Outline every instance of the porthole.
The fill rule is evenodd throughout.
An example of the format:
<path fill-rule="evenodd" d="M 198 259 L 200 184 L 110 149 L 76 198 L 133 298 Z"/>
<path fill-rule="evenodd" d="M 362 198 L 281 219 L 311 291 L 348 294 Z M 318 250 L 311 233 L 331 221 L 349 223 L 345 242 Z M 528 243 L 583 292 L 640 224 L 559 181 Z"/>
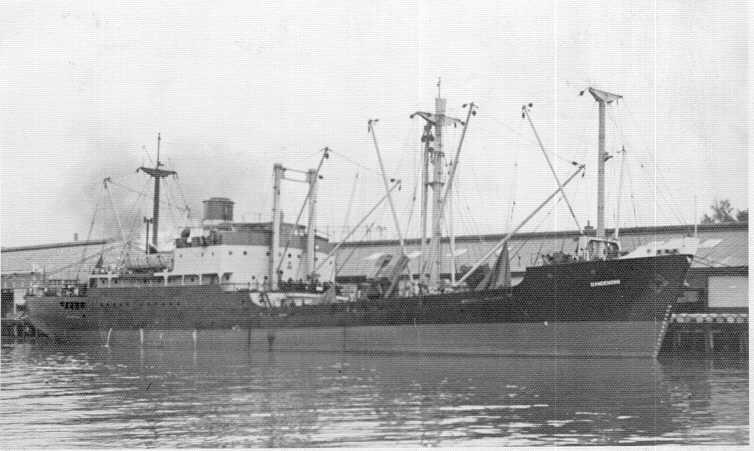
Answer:
<path fill-rule="evenodd" d="M 243 255 L 247 255 L 247 251 L 243 251 Z"/>
<path fill-rule="evenodd" d="M 232 251 L 228 251 L 228 255 L 233 255 L 233 252 Z"/>

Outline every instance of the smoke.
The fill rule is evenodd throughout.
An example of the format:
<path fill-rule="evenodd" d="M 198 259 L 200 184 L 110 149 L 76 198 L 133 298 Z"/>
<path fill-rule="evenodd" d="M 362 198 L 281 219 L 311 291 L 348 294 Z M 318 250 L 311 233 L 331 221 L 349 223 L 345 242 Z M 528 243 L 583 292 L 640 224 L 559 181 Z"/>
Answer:
<path fill-rule="evenodd" d="M 63 177 L 67 182 L 60 188 L 59 216 L 73 219 L 81 239 L 121 239 L 121 230 L 118 224 L 119 218 L 124 234 L 137 246 L 142 246 L 145 239 L 144 217 L 152 217 L 153 179 L 142 172 L 135 172 L 139 166 L 153 166 L 156 155 L 153 144 L 143 149 L 141 144 L 112 141 L 101 139 L 88 141 L 87 146 L 88 162 L 75 169 L 76 177 Z M 169 176 L 161 182 L 160 222 L 159 231 L 161 246 L 175 238 L 177 230 L 188 225 L 186 206 L 190 210 L 191 222 L 196 224 L 202 216 L 202 201 L 212 197 L 227 197 L 235 202 L 235 221 L 259 219 L 254 213 L 267 210 L 269 202 L 267 193 L 271 192 L 271 168 L 249 153 L 220 142 L 209 144 L 192 142 L 184 139 L 167 136 L 162 141 L 160 158 L 164 168 L 178 172 L 177 177 Z M 111 200 L 102 183 L 106 177 L 111 177 L 110 190 Z M 88 232 L 96 208 L 95 224 L 89 236 Z"/>
<path fill-rule="evenodd" d="M 241 149 L 224 142 L 200 143 L 187 141 L 180 138 L 174 139 L 167 138 L 163 156 L 168 168 L 178 172 L 177 181 L 172 178 L 166 183 L 166 197 L 171 195 L 176 204 L 184 199 L 191 211 L 192 220 L 200 220 L 202 213 L 202 201 L 214 197 L 226 197 L 235 202 L 234 211 L 234 221 L 254 220 L 253 213 L 266 210 L 271 191 L 272 164 L 267 159 L 255 158 L 256 153 L 245 149 Z"/>
<path fill-rule="evenodd" d="M 118 224 L 119 219 L 126 236 L 145 212 L 137 202 L 139 192 L 146 188 L 144 175 L 135 173 L 136 168 L 143 164 L 146 156 L 140 146 L 134 144 L 109 140 L 105 138 L 92 138 L 85 143 L 87 159 L 85 164 L 80 163 L 72 169 L 76 172 L 60 177 L 64 181 L 59 192 L 57 214 L 72 221 L 81 239 L 121 239 L 121 230 Z M 103 181 L 110 178 L 110 195 L 106 192 Z M 145 156 L 142 160 L 138 152 Z M 149 190 L 146 196 L 152 196 Z"/>
<path fill-rule="evenodd" d="M 146 237 L 143 217 L 152 217 L 153 181 L 146 173 L 136 171 L 139 166 L 153 167 L 156 159 L 156 136 L 123 137 L 115 138 L 106 135 L 106 129 L 87 124 L 68 131 L 71 136 L 86 137 L 79 142 L 67 143 L 66 151 L 72 156 L 70 165 L 58 169 L 56 177 L 60 180 L 55 200 L 43 216 L 62 219 L 82 239 L 110 239 L 121 240 L 121 224 L 123 232 L 136 246 L 142 247 Z M 196 226 L 202 215 L 202 201 L 214 197 L 226 197 L 234 201 L 234 220 L 251 222 L 269 219 L 272 199 L 272 166 L 275 161 L 287 163 L 287 150 L 271 150 L 261 143 L 255 148 L 229 140 L 212 137 L 208 138 L 164 130 L 162 134 L 160 157 L 165 169 L 176 171 L 178 175 L 164 179 L 161 185 L 161 202 L 159 231 L 161 247 L 170 242 L 181 228 L 190 224 L 186 217 L 186 207 L 190 208 L 191 220 Z M 287 183 L 283 200 L 287 218 L 293 219 L 306 192 L 305 184 Z M 104 187 L 103 180 L 108 177 L 113 181 L 109 184 L 112 201 Z M 292 167 L 305 169 L 308 163 L 293 162 Z M 83 162 L 79 155 L 85 155 L 87 159 Z M 94 215 L 94 225 L 89 233 Z"/>

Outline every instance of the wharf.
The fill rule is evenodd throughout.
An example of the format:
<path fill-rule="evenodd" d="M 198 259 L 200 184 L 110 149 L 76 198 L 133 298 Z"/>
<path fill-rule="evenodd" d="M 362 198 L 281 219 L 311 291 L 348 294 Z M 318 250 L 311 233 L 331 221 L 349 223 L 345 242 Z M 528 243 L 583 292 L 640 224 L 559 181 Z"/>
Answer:
<path fill-rule="evenodd" d="M 38 332 L 30 322 L 24 318 L 2 318 L 0 321 L 1 335 L 3 339 L 19 339 L 34 338 L 40 335 Z"/>
<path fill-rule="evenodd" d="M 748 312 L 732 311 L 730 312 L 676 313 L 672 315 L 661 353 L 666 354 L 673 354 L 744 355 L 748 354 Z"/>

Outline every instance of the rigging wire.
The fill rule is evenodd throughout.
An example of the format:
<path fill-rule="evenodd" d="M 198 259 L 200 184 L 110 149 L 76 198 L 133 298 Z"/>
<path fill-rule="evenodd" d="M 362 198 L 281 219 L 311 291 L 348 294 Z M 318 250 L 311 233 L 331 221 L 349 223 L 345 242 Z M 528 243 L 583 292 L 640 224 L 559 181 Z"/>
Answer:
<path fill-rule="evenodd" d="M 153 167 L 155 163 L 151 155 L 146 147 L 146 145 L 142 145 L 141 147 L 144 152 L 149 160 L 150 163 Z"/>
<path fill-rule="evenodd" d="M 190 222 L 191 218 L 191 210 L 186 199 L 177 173 L 173 175 L 173 176 L 175 183 L 178 188 L 180 196 L 181 196 L 181 200 L 184 206 L 187 218 Z"/>
<path fill-rule="evenodd" d="M 342 153 L 330 149 L 330 153 L 339 156 L 344 159 L 348 162 L 362 169 L 372 173 L 379 176 L 381 174 L 376 170 L 366 166 L 352 159 L 346 155 Z"/>
<path fill-rule="evenodd" d="M 506 223 L 505 227 L 507 232 L 510 232 L 514 215 L 516 204 L 516 191 L 517 187 L 518 167 L 518 161 L 517 158 L 514 162 L 514 168 L 513 175 L 511 183 L 511 200 L 508 217 Z"/>
<path fill-rule="evenodd" d="M 351 251 L 346 257 L 343 262 L 339 267 L 336 266 L 335 276 L 337 276 L 340 272 L 345 266 L 356 251 L 360 247 L 356 246 L 352 246 Z M 367 226 L 366 226 L 360 241 L 364 241 L 366 237 L 371 231 L 372 227 L 376 224 L 374 221 Z"/>
<path fill-rule="evenodd" d="M 408 208 L 409 212 L 406 227 L 406 235 L 409 236 L 413 215 L 417 207 L 417 194 L 419 191 L 419 186 L 421 182 L 420 168 L 423 155 L 423 146 L 421 142 L 418 146 L 418 150 L 412 151 L 414 157 L 412 162 L 413 164 L 412 170 L 413 180 L 413 189 Z M 418 231 L 417 237 L 423 236 L 420 229 Z M 418 229 L 421 228 L 421 223 L 417 225 Z"/>
<path fill-rule="evenodd" d="M 562 199 L 562 194 L 556 200 L 550 208 L 547 214 L 543 216 L 541 220 L 532 230 L 532 232 L 537 232 L 542 226 L 545 222 L 555 210 L 557 205 Z M 513 253 L 511 253 L 509 259 L 511 259 L 519 254 L 519 253 L 528 242 L 531 241 L 532 237 L 528 237 L 523 241 Z M 539 258 L 539 255 L 544 244 L 544 241 L 541 241 L 539 250 L 536 255 L 535 260 L 530 264 L 535 264 Z"/>
<path fill-rule="evenodd" d="M 649 159 L 654 161 L 653 169 L 659 176 L 659 178 L 656 177 L 656 185 L 659 184 L 661 189 L 666 191 L 676 205 L 680 208 L 680 204 L 672 198 L 672 191 L 665 182 L 667 178 L 664 172 L 658 164 L 656 157 L 652 159 L 652 154 L 645 140 L 643 135 L 640 134 L 640 140 L 642 145 L 640 147 L 646 154 Z M 629 118 L 637 129 L 638 125 L 631 108 L 630 108 L 629 103 L 624 100 L 623 102 Z M 688 225 L 690 223 L 684 219 L 680 219 L 679 222 L 684 225 Z M 677 220 L 679 215 L 675 213 Z M 644 168 L 643 164 L 641 167 Z"/>
<path fill-rule="evenodd" d="M 354 198 L 356 193 L 359 180 L 359 170 L 357 169 L 348 202 L 348 206 L 345 214 L 344 221 L 342 229 L 343 229 L 342 233 L 347 233 L 348 231 L 350 215 L 353 206 Z"/>
<path fill-rule="evenodd" d="M 630 197 L 632 206 L 634 223 L 634 227 L 638 226 L 638 217 L 636 205 L 636 201 L 634 192 L 633 187 L 633 180 L 631 170 L 631 165 L 628 163 L 627 168 L 628 176 Z"/>
<path fill-rule="evenodd" d="M 166 183 L 166 190 L 165 188 L 167 199 L 168 197 L 169 202 L 174 203 L 175 203 L 175 200 L 172 191 L 172 186 Z M 168 211 L 170 215 L 170 218 L 173 224 L 173 227 L 176 228 L 180 226 L 176 220 L 175 216 L 175 212 L 173 208 L 169 208 Z"/>
<path fill-rule="evenodd" d="M 94 227 L 97 214 L 99 207 L 100 198 L 95 204 L 94 210 L 88 231 L 86 240 L 90 242 L 92 232 Z M 82 246 L 82 253 L 81 260 L 82 264 L 85 254 L 86 246 Z M 76 270 L 77 279 L 81 271 L 81 263 Z"/>
<path fill-rule="evenodd" d="M 140 194 L 140 192 L 139 192 L 134 189 L 122 184 L 116 182 L 110 181 L 109 183 L 113 185 L 117 186 L 128 191 L 136 194 Z M 175 205 L 170 202 L 169 201 L 160 199 L 160 205 L 164 205 L 170 207 L 178 209 L 180 209 L 180 207 Z"/>
<path fill-rule="evenodd" d="M 84 257 L 83 258 L 61 267 L 58 267 L 45 275 L 48 276 L 58 274 L 68 269 L 78 265 L 77 276 L 80 271 L 81 266 L 88 260 L 99 255 L 102 255 L 105 251 L 109 251 L 119 246 L 119 243 L 111 243 L 109 247 L 103 244 L 102 249 Z M 84 250 L 87 248 L 84 246 Z"/>
<path fill-rule="evenodd" d="M 659 199 L 667 207 L 667 211 L 681 224 L 688 225 L 686 221 L 682 218 L 682 216 L 678 211 L 677 206 L 675 202 L 668 198 L 669 195 L 663 187 L 661 182 L 657 184 L 660 189 L 656 190 L 655 196 L 655 200 Z M 646 169 L 645 165 L 639 161 L 636 161 L 640 169 Z M 646 174 L 646 172 L 641 172 L 647 177 L 647 182 L 651 182 L 650 178 L 651 174 Z M 633 159 L 632 155 L 628 156 Z"/>
<path fill-rule="evenodd" d="M 128 241 L 131 241 L 132 237 L 140 222 L 140 218 L 141 214 L 136 214 L 141 212 L 141 208 L 139 208 L 139 204 L 142 198 L 145 197 L 150 183 L 150 180 L 147 179 L 144 183 L 143 189 L 139 192 L 137 197 L 134 201 L 129 211 L 130 212 L 131 222 L 130 228 L 128 230 Z"/>
<path fill-rule="evenodd" d="M 571 159 L 565 156 L 561 155 L 564 151 L 559 149 L 559 152 L 551 154 L 565 163 L 576 167 L 579 163 L 575 159 Z M 526 138 L 522 132 L 514 131 L 512 132 L 516 137 L 521 139 L 525 144 L 529 144 L 536 147 L 538 145 L 536 141 Z M 475 127 L 480 129 L 492 135 L 498 133 L 498 131 L 493 131 L 483 126 L 477 125 Z M 510 130 L 514 130 L 510 126 L 504 124 L 493 118 L 496 121 L 503 125 Z"/>
<path fill-rule="evenodd" d="M 139 206 L 142 198 L 145 197 L 150 183 L 148 179 L 144 182 L 144 187 L 132 204 L 131 210 L 132 223 L 127 236 L 127 240 L 122 249 L 119 258 L 119 262 L 121 263 L 126 259 L 128 251 L 132 249 L 132 242 L 136 233 L 137 228 L 140 221 L 138 221 L 142 214 L 136 214 L 141 212 Z"/>
<path fill-rule="evenodd" d="M 652 185 L 659 186 L 660 190 L 656 190 L 655 196 L 659 195 L 660 201 L 667 207 L 667 211 L 671 214 L 678 223 L 686 225 L 687 221 L 684 219 L 683 214 L 679 213 L 680 205 L 673 197 L 670 189 L 665 182 L 665 176 L 655 161 L 654 169 L 660 175 L 659 179 L 654 179 L 655 183 Z M 621 123 L 617 119 L 613 111 L 608 110 L 608 117 L 619 133 L 623 141 L 624 145 L 631 145 L 625 134 Z M 651 160 L 650 153 L 645 145 L 644 151 Z M 645 165 L 639 161 L 637 161 L 641 169 L 646 169 Z M 652 180 L 648 179 L 647 181 L 651 183 Z M 633 160 L 633 153 L 630 155 Z"/>

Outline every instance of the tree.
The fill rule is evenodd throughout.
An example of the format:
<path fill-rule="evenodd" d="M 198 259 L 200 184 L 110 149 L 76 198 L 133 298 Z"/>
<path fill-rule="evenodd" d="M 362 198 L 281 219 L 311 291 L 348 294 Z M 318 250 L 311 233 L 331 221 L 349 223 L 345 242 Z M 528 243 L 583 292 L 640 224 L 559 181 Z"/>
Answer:
<path fill-rule="evenodd" d="M 701 222 L 703 224 L 720 224 L 742 222 L 748 222 L 748 209 L 744 210 L 740 210 L 734 215 L 734 209 L 727 198 L 721 200 L 715 200 L 710 207 L 712 211 L 711 214 L 706 214 L 702 217 Z"/>

